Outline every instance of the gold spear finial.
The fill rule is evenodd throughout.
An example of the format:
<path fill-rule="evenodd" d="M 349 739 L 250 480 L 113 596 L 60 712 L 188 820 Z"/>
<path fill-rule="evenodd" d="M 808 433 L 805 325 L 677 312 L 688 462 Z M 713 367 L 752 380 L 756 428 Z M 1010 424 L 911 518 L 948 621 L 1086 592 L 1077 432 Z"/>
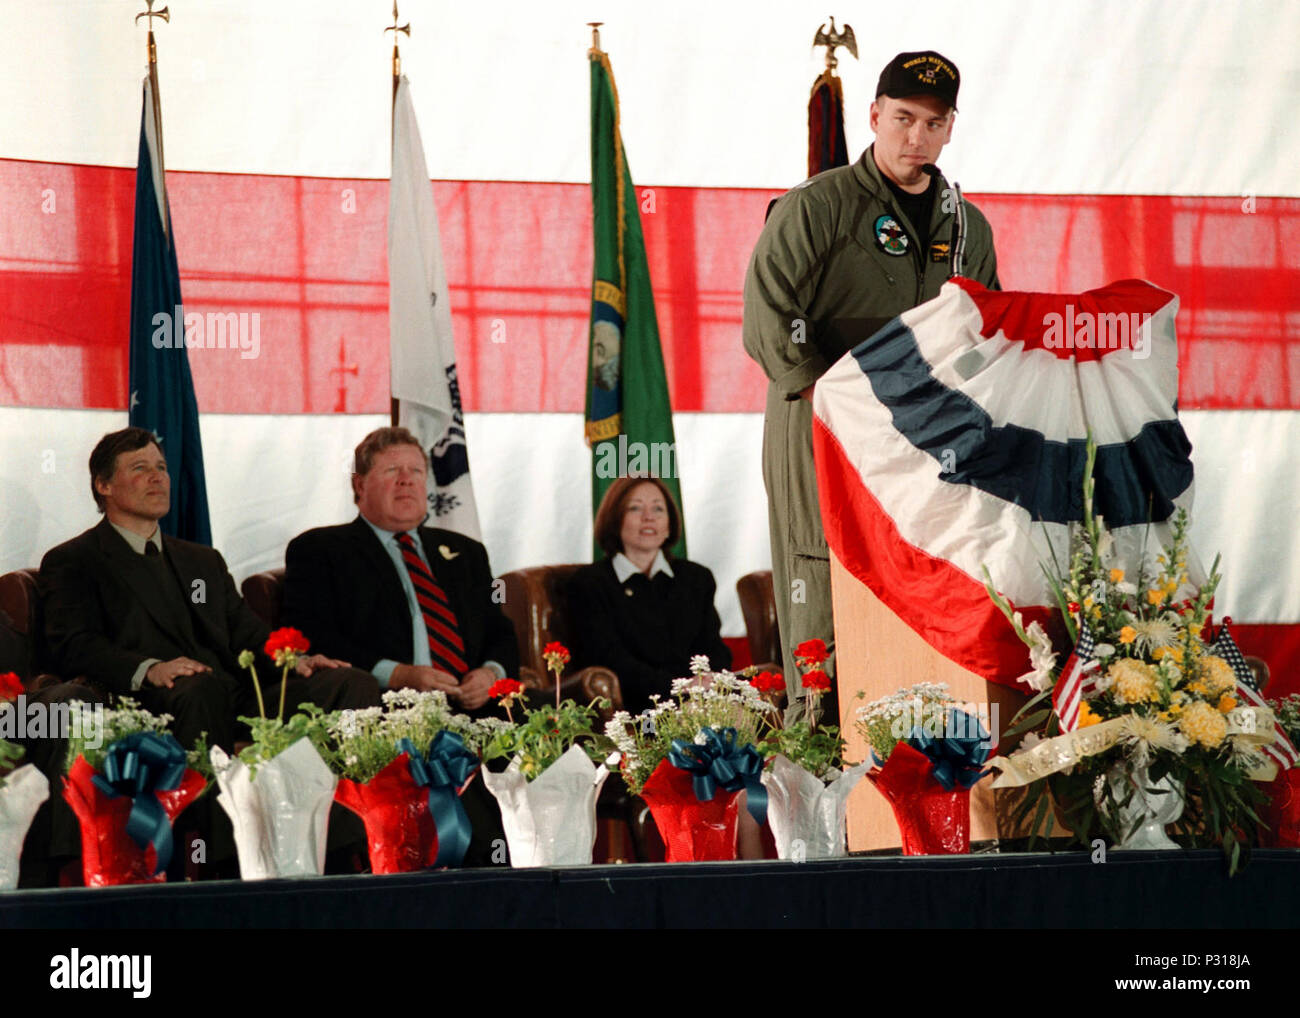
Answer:
<path fill-rule="evenodd" d="M 392 66 L 394 89 L 395 91 L 400 78 L 401 69 L 400 64 L 400 56 L 398 44 L 400 33 L 405 33 L 409 40 L 410 34 L 410 24 L 400 25 L 399 20 L 397 0 L 393 2 L 393 24 L 384 29 L 384 33 L 394 31 Z"/>
<path fill-rule="evenodd" d="M 152 18 L 161 17 L 165 22 L 169 22 L 169 10 L 166 6 L 159 11 L 152 10 L 152 5 L 155 0 L 146 0 L 148 7 L 147 11 L 137 14 L 134 20 L 137 24 L 140 18 L 148 18 L 148 30 L 147 41 L 149 65 L 156 66 L 156 48 L 154 36 Z"/>
<path fill-rule="evenodd" d="M 588 24 L 592 30 L 592 41 L 591 54 L 599 54 L 602 52 L 600 44 L 599 28 L 603 25 L 603 22 L 589 22 Z"/>
<path fill-rule="evenodd" d="M 828 71 L 833 71 L 838 63 L 834 53 L 836 47 L 843 46 L 856 59 L 858 55 L 855 36 L 852 27 L 846 23 L 842 32 L 836 30 L 834 18 L 829 18 L 830 32 L 826 32 L 826 25 L 820 26 L 814 38 L 813 47 L 826 46 L 826 67 Z"/>

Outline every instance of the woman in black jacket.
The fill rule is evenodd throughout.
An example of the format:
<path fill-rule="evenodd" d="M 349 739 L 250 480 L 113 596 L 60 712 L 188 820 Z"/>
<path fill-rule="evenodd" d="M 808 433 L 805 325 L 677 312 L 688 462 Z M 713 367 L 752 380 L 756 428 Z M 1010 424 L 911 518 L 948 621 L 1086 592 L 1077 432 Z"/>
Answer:
<path fill-rule="evenodd" d="M 672 558 L 663 550 L 675 544 L 681 531 L 679 511 L 666 485 L 657 478 L 618 478 L 607 491 L 598 510 L 594 526 L 596 539 L 607 557 L 574 573 L 569 588 L 571 616 L 575 625 L 578 661 L 584 665 L 604 665 L 617 673 L 626 709 L 634 713 L 648 706 L 650 694 L 669 695 L 672 679 L 690 675 L 690 658 L 707 654 L 714 671 L 730 667 L 731 655 L 720 635 L 720 620 L 714 604 L 716 585 L 709 569 L 684 559 Z"/>

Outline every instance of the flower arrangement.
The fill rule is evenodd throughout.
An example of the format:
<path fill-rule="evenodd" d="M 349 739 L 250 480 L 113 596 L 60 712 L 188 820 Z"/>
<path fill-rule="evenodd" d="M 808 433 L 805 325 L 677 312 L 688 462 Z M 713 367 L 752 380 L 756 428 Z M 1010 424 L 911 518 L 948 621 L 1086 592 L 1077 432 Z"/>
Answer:
<path fill-rule="evenodd" d="M 800 644 L 795 650 L 795 660 L 801 672 L 801 681 L 807 703 L 801 720 L 787 726 L 776 711 L 765 713 L 763 719 L 766 729 L 760 748 L 769 759 L 780 754 L 821 780 L 844 768 L 843 753 L 845 744 L 838 727 L 818 725 L 821 697 L 830 690 L 830 680 L 822 666 L 829 655 L 824 640 L 814 639 Z M 774 673 L 764 673 L 749 680 L 751 684 L 761 695 L 785 691 L 784 678 Z"/>
<path fill-rule="evenodd" d="M 761 825 L 767 817 L 768 792 L 762 782 L 763 758 L 757 747 L 765 716 L 777 709 L 749 682 L 731 672 L 711 672 L 708 657 L 699 654 L 691 660 L 692 677 L 673 680 L 670 699 L 651 696 L 651 706 L 634 717 L 625 711 L 617 711 L 606 726 L 606 734 L 620 751 L 619 765 L 628 789 L 646 801 L 664 843 L 668 862 L 735 858 L 739 799 L 743 790 L 750 815 Z"/>
<path fill-rule="evenodd" d="M 929 759 L 933 776 L 945 792 L 959 786 L 969 790 L 986 772 L 980 768 L 991 753 L 992 741 L 980 719 L 959 708 L 945 683 L 919 683 L 858 708 L 856 728 L 871 747 L 876 763 L 885 768 L 903 745 Z"/>
<path fill-rule="evenodd" d="M 619 769 L 632 794 L 641 794 L 647 780 L 661 762 L 668 758 L 675 741 L 702 746 L 705 728 L 718 732 L 734 728 L 736 745 L 757 745 L 766 720 L 776 709 L 753 685 L 729 672 L 710 672 L 707 657 L 698 656 L 692 660 L 692 677 L 673 680 L 669 699 L 663 701 L 657 694 L 651 696 L 652 706 L 635 716 L 626 711 L 616 711 L 605 727 L 605 733 L 620 754 Z"/>
<path fill-rule="evenodd" d="M 104 710 L 75 699 L 69 703 L 72 714 L 64 770 L 69 773 L 78 757 L 83 757 L 93 771 L 102 772 L 109 748 L 119 740 L 135 734 L 150 733 L 165 735 L 174 717 L 169 714 L 153 715 L 131 697 L 118 697 L 114 708 Z M 186 766 L 209 778 L 212 773 L 205 736 L 201 735 L 195 745 L 186 750 Z"/>
<path fill-rule="evenodd" d="M 1033 671 L 1025 679 L 1039 692 L 1020 710 L 1006 734 L 1030 733 L 1018 753 L 994 762 L 1003 772 L 994 787 L 1029 785 L 1017 822 L 1032 814 L 1031 834 L 1046 831 L 1050 791 L 1076 838 L 1086 845 L 1101 831 L 1117 844 L 1129 841 L 1146 821 L 1142 803 L 1150 796 L 1179 797 L 1187 809 L 1177 830 L 1187 846 L 1221 845 L 1233 872 L 1239 867 L 1243 844 L 1253 839 L 1262 795 L 1254 783 L 1272 775 L 1262 751 L 1275 740 L 1272 712 L 1241 703 L 1239 675 L 1204 637 L 1219 576 L 1217 557 L 1204 583 L 1194 584 L 1189 577 L 1188 515 L 1181 509 L 1173 516 L 1169 546 L 1150 557 L 1144 545 L 1133 560 L 1124 560 L 1093 503 L 1096 444 L 1089 437 L 1083 483 L 1084 522 L 1071 533 L 1068 573 L 1046 572 L 1075 653 L 1060 669 L 1045 633 L 1035 624 L 1025 628 L 1020 614 L 988 583 L 989 592 L 1030 650 Z"/>
<path fill-rule="evenodd" d="M 330 739 L 328 755 L 322 754 L 332 769 L 343 777 L 359 783 L 370 781 L 405 751 L 399 745 L 406 740 L 420 751 L 426 750 L 441 731 L 448 731 L 458 735 L 468 748 L 476 752 L 492 728 L 451 710 L 445 694 L 440 691 L 421 691 L 406 688 L 385 691 L 382 696 L 384 706 L 337 711 L 322 718 Z"/>
<path fill-rule="evenodd" d="M 479 723 L 485 726 L 481 752 L 483 763 L 509 758 L 509 764 L 482 771 L 484 784 L 499 803 L 512 866 L 577 865 L 590 863 L 596 835 L 595 803 L 608 773 L 606 766 L 596 766 L 612 749 L 609 738 L 594 731 L 599 707 L 608 707 L 609 701 L 599 697 L 586 707 L 569 700 L 531 710 L 523 704 L 524 687 L 516 680 L 502 679 L 489 692 L 505 708 L 508 720 L 492 719 Z M 512 710 L 518 704 L 523 717 L 516 722 Z"/>
<path fill-rule="evenodd" d="M 186 751 L 166 729 L 173 718 L 167 714 L 154 716 L 129 697 L 120 697 L 114 710 L 72 701 L 64 796 L 81 825 L 83 872 L 86 886 L 162 881 L 173 850 L 172 824 L 176 817 L 205 791 L 212 772 L 205 736 L 201 734 L 195 746 Z"/>
<path fill-rule="evenodd" d="M 382 707 L 345 710 L 329 715 L 326 722 L 336 748 L 328 762 L 341 775 L 335 799 L 363 819 L 367 833 L 371 865 L 375 873 L 407 872 L 422 868 L 460 865 L 471 840 L 471 824 L 458 798 L 479 766 L 477 752 L 488 730 L 468 717 L 450 711 L 445 693 L 440 692 L 406 689 L 385 691 Z"/>
<path fill-rule="evenodd" d="M 866 775 L 889 802 L 899 825 L 903 854 L 963 854 L 969 851 L 969 791 L 988 772 L 981 769 L 991 752 L 991 737 L 977 718 L 959 709 L 946 684 L 920 683 L 857 708 L 856 728 L 870 746 L 877 768 Z"/>
<path fill-rule="evenodd" d="M 518 680 L 502 679 L 495 683 L 488 692 L 506 709 L 508 720 L 486 719 L 478 723 L 483 733 L 481 756 L 485 764 L 493 760 L 518 756 L 521 772 L 528 781 L 534 780 L 559 759 L 573 746 L 579 746 L 594 761 L 601 762 L 613 748 L 607 736 L 595 732 L 595 724 L 599 716 L 598 709 L 610 706 L 608 699 L 598 698 L 586 707 L 567 699 L 554 708 L 548 706 L 531 711 L 523 705 L 524 687 Z M 511 709 L 516 703 L 523 712 L 523 719 L 516 724 Z"/>

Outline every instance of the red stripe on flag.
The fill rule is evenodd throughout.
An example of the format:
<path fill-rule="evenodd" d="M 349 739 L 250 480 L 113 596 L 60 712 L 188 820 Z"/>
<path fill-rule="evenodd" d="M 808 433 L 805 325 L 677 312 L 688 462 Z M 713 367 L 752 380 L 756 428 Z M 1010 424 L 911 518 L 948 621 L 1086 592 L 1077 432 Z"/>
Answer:
<path fill-rule="evenodd" d="M 819 418 L 813 417 L 813 431 L 820 502 L 828 543 L 844 566 L 934 648 L 959 665 L 990 681 L 1024 690 L 1014 679 L 1028 671 L 1028 651 L 981 584 L 948 562 L 912 546 L 900 536 L 894 523 L 872 494 L 865 489 L 839 442 Z M 1047 625 L 1053 613 L 1049 607 L 1023 607 L 1025 625 L 1035 620 Z"/>
<path fill-rule="evenodd" d="M 189 350 L 201 411 L 228 413 L 388 413 L 389 407 L 386 240 L 387 181 L 206 173 L 167 173 L 186 311 L 203 316 L 205 344 L 224 315 L 258 314 L 257 350 L 246 318 L 241 346 Z M 1242 215 L 1239 199 L 1165 196 L 971 195 L 994 228 L 1001 282 L 1005 288 L 1072 294 L 1128 277 L 1146 279 L 1180 296 L 1180 407 L 1300 409 L 1300 390 L 1287 366 L 1300 331 L 1293 294 L 1300 291 L 1300 271 L 1290 253 L 1300 213 L 1300 199 L 1258 198 L 1253 215 Z M 590 188 L 584 184 L 440 181 L 433 183 L 452 304 L 462 398 L 469 412 L 582 412 L 585 374 L 565 366 L 586 363 L 591 263 Z M 134 169 L 0 160 L 0 194 L 40 195 L 52 189 L 58 204 L 51 214 L 40 200 L 10 202 L 0 240 L 0 333 L 5 339 L 0 401 L 19 406 L 125 408 Z M 637 188 L 655 211 L 642 219 L 673 408 L 682 412 L 761 412 L 767 380 L 738 343 L 745 269 L 775 189 Z"/>

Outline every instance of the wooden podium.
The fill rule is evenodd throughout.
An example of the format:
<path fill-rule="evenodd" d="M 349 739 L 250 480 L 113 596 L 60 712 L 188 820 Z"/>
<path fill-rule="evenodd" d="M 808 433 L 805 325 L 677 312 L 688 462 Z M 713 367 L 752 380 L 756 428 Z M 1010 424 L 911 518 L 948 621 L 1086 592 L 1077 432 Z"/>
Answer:
<path fill-rule="evenodd" d="M 868 759 L 869 749 L 855 728 L 856 711 L 862 704 L 921 682 L 944 682 L 957 702 L 973 705 L 984 724 L 990 725 L 997 740 L 1027 697 L 1015 690 L 989 682 L 954 663 L 932 648 L 836 559 L 831 552 L 831 575 L 835 633 L 835 654 L 841 725 L 847 741 L 846 758 L 854 761 Z M 882 793 L 864 779 L 849 797 L 847 810 L 849 851 L 901 847 L 901 837 L 891 808 Z M 1000 832 L 991 785 L 992 776 L 987 776 L 971 792 L 971 841 L 975 842 L 1019 835 L 1004 821 Z M 1009 798 L 999 792 L 998 799 L 1005 815 L 1009 807 Z"/>

